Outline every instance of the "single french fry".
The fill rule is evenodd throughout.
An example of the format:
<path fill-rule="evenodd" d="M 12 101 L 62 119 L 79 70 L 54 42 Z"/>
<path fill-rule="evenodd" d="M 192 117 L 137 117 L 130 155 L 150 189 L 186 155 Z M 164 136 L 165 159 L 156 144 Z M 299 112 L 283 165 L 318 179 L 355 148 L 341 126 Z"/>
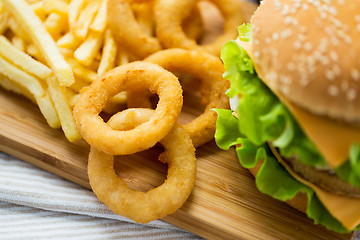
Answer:
<path fill-rule="evenodd" d="M 23 39 L 17 36 L 13 36 L 15 37 L 12 37 L 11 42 L 12 45 L 17 49 L 22 52 L 26 51 L 25 50 L 25 43 Z"/>
<path fill-rule="evenodd" d="M 113 68 L 115 66 L 115 62 L 117 53 L 117 46 L 116 42 L 113 37 L 110 30 L 108 29 L 107 29 L 105 34 L 105 38 L 100 63 L 97 71 L 98 75 L 101 75 L 106 72 Z"/>
<path fill-rule="evenodd" d="M 18 23 L 14 18 L 15 17 L 10 17 L 8 20 L 8 28 L 17 36 L 21 38 L 26 42 L 28 43 L 31 42 L 31 39 L 29 35 L 24 31 L 23 27 L 19 24 Z"/>
<path fill-rule="evenodd" d="M 87 35 L 89 31 L 89 28 L 94 19 L 95 16 L 99 8 L 100 3 L 99 0 L 93 0 L 88 2 L 88 3 L 84 8 L 79 14 L 75 27 L 70 30 L 73 31 L 75 35 L 83 39 L 86 38 Z"/>
<path fill-rule="evenodd" d="M 17 82 L 11 80 L 6 76 L 4 74 L 0 73 L 0 86 L 7 90 L 24 96 L 34 103 L 36 103 L 36 100 L 34 96 L 28 89 L 21 85 Z"/>
<path fill-rule="evenodd" d="M 56 42 L 58 46 L 62 48 L 75 49 L 81 44 L 81 39 L 77 37 L 70 31 L 65 34 L 60 38 Z"/>
<path fill-rule="evenodd" d="M 3 34 L 6 30 L 8 27 L 8 23 L 10 16 L 8 11 L 3 10 L 3 11 L 0 12 L 0 34 Z"/>
<path fill-rule="evenodd" d="M 75 78 L 75 83 L 70 87 L 69 88 L 75 92 L 80 93 L 78 92 L 82 92 L 84 88 L 88 87 L 91 84 L 85 80 L 79 77 L 77 78 Z"/>
<path fill-rule="evenodd" d="M 42 114 L 50 127 L 55 128 L 59 128 L 61 127 L 61 123 L 59 119 L 52 100 L 49 93 L 48 94 L 47 90 L 45 96 L 35 96 L 36 102 Z"/>
<path fill-rule="evenodd" d="M 41 0 L 27 0 L 28 3 L 32 4 L 43 1 Z"/>
<path fill-rule="evenodd" d="M 33 76 L 27 73 L 21 69 L 5 60 L 3 57 L 0 57 L 0 73 L 4 75 L 10 79 L 11 80 L 16 82 L 27 89 L 34 95 L 42 96 L 45 95 L 45 92 L 41 83 L 40 84 L 40 80 Z"/>
<path fill-rule="evenodd" d="M 122 49 L 118 49 L 118 52 L 116 61 L 117 65 L 123 65 L 129 63 L 130 59 L 129 61 L 129 56 L 127 52 Z"/>
<path fill-rule="evenodd" d="M 66 2 L 58 0 L 44 0 L 43 3 L 43 8 L 46 13 L 55 13 L 68 17 L 68 10 L 69 4 Z"/>
<path fill-rule="evenodd" d="M 38 48 L 32 43 L 28 44 L 27 44 L 25 48 L 25 52 L 31 56 L 38 61 L 44 64 L 46 63 L 46 60 Z"/>
<path fill-rule="evenodd" d="M 96 80 L 97 76 L 98 76 L 97 73 L 89 68 L 86 67 L 79 63 L 76 59 L 72 58 L 67 58 L 68 63 L 70 64 L 74 72 L 74 74 L 76 78 L 80 78 L 90 83 Z M 75 78 L 75 83 L 73 84 L 76 84 L 76 80 Z"/>
<path fill-rule="evenodd" d="M 60 38 L 62 35 L 62 33 L 67 31 L 68 29 L 68 25 L 66 19 L 67 19 L 65 15 L 62 15 L 54 12 L 49 14 L 44 23 L 45 27 L 48 32 L 55 40 Z"/>
<path fill-rule="evenodd" d="M 85 41 L 76 49 L 74 53 L 74 57 L 82 64 L 86 66 L 89 66 L 93 61 L 96 56 L 99 52 L 102 46 L 103 38 L 103 34 L 96 32 L 91 32 Z"/>
<path fill-rule="evenodd" d="M 42 1 L 38 1 L 38 2 L 31 3 L 31 7 L 34 11 L 37 16 L 43 21 L 47 18 L 46 17 L 47 13 L 45 11 L 43 7 L 43 3 Z"/>
<path fill-rule="evenodd" d="M 31 38 L 35 44 L 39 49 L 49 65 L 53 71 L 60 85 L 65 86 L 70 86 L 74 81 L 74 76 L 71 68 L 62 55 L 57 47 L 55 42 L 50 35 L 46 30 L 40 19 L 34 12 L 31 8 L 29 4 L 24 0 L 3 0 L 3 2 L 10 11 L 17 21 L 21 23 L 24 27 L 24 29 Z"/>
<path fill-rule="evenodd" d="M 48 77 L 52 72 L 52 70 L 43 64 L 35 60 L 31 57 L 30 56 L 14 47 L 4 36 L 0 35 L 0 55 L 9 61 L 13 64 L 18 66 L 25 71 L 38 77 L 42 79 L 44 79 Z"/>
<path fill-rule="evenodd" d="M 125 108 L 126 108 L 126 93 L 125 91 L 117 94 L 108 100 L 108 101 L 103 109 L 104 112 L 109 114 L 113 114 L 122 110 Z"/>
<path fill-rule="evenodd" d="M 77 94 L 76 94 L 69 98 L 69 103 L 71 107 L 75 107 L 74 106 L 76 103 L 81 94 L 79 93 Z"/>
<path fill-rule="evenodd" d="M 77 19 L 81 10 L 82 10 L 86 3 L 86 1 L 84 0 L 73 0 L 69 3 L 68 12 L 68 18 L 70 29 L 75 29 L 77 21 Z"/>
<path fill-rule="evenodd" d="M 94 20 L 91 24 L 90 27 L 91 30 L 99 32 L 104 32 L 107 24 L 107 6 L 108 0 L 102 0 L 100 7 Z"/>
<path fill-rule="evenodd" d="M 81 139 L 82 137 L 76 127 L 72 113 L 72 109 L 70 105 L 66 96 L 65 90 L 63 86 L 60 86 L 56 78 L 51 75 L 47 80 L 49 93 L 54 104 L 55 108 L 61 124 L 62 129 L 66 137 L 70 142 L 74 142 Z"/>

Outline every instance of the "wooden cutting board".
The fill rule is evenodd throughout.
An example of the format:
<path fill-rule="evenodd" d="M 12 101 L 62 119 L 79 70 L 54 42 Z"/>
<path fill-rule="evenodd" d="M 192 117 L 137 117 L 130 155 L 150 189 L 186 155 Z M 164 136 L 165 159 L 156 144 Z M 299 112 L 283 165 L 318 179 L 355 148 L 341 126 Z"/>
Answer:
<path fill-rule="evenodd" d="M 328 231 L 320 226 L 316 226 L 301 213 L 280 202 L 260 193 L 256 188 L 252 177 L 247 170 L 242 168 L 239 164 L 233 149 L 226 151 L 220 150 L 213 141 L 197 149 L 198 171 L 196 185 L 186 204 L 175 213 L 166 217 L 163 220 L 208 239 L 327 239 L 350 239 L 350 235 L 341 235 Z M 0 150 L 90 189 L 87 174 L 87 159 L 89 147 L 85 142 L 71 143 L 67 141 L 61 130 L 51 129 L 46 123 L 37 107 L 26 99 L 20 96 L 0 89 Z M 159 185 L 163 182 L 166 176 L 167 166 L 157 161 L 158 149 L 152 149 L 141 153 L 116 159 L 116 169 L 118 173 L 132 188 L 144 191 Z M 185 106 L 181 117 L 182 121 L 200 113 L 201 109 L 195 107 L 197 102 L 193 97 L 185 95 Z"/>
<path fill-rule="evenodd" d="M 262 194 L 256 189 L 253 178 L 246 169 L 242 168 L 238 162 L 234 149 L 222 152 L 213 141 L 196 150 L 198 170 L 196 185 L 191 195 L 183 207 L 173 214 L 166 217 L 163 220 L 208 239 L 322 239 L 326 240 L 337 239 L 351 239 L 350 234 L 342 235 L 331 232 L 320 226 L 315 226 L 312 221 L 303 214 L 291 208 L 287 205 Z M 7 92 L 0 88 L 0 150 L 87 188 L 90 188 L 87 173 L 87 159 L 90 147 L 83 141 L 72 143 L 67 141 L 61 130 L 51 129 L 46 123 L 37 107 L 26 99 L 15 94 Z M 119 176 L 125 179 L 129 186 L 137 190 L 146 191 L 161 184 L 166 176 L 167 166 L 156 160 L 160 150 L 154 148 L 137 154 L 116 159 L 115 168 Z M 179 121 L 186 121 L 198 115 L 202 110 L 199 106 L 197 97 L 188 93 L 184 98 L 184 107 Z M 209 32 L 214 32 L 213 24 Z M 253 12 L 249 10 L 247 18 Z"/>

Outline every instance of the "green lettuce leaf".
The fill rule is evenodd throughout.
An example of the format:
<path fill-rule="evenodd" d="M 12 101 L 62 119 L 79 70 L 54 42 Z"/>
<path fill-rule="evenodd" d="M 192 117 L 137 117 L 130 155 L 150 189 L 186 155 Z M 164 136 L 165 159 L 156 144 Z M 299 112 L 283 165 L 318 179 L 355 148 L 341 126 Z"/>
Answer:
<path fill-rule="evenodd" d="M 237 130 L 238 126 L 236 117 L 234 117 L 231 110 L 217 109 L 216 111 L 219 115 L 217 123 L 217 129 L 215 135 L 215 139 L 218 146 L 222 149 L 227 150 L 232 146 L 237 145 L 236 150 L 237 156 L 241 165 L 246 168 L 253 168 L 259 160 L 263 162 L 255 180 L 257 188 L 263 193 L 269 195 L 278 200 L 283 201 L 290 200 L 297 194 L 300 192 L 304 192 L 307 196 L 308 202 L 306 213 L 309 218 L 313 219 L 315 224 L 320 224 L 333 231 L 341 233 L 348 233 L 349 231 L 336 219 L 327 211 L 312 189 L 294 179 L 275 158 L 269 149 L 268 145 L 264 144 L 260 146 L 253 144 L 249 139 L 245 137 Z M 352 230 L 359 230 L 360 226 L 359 226 Z M 239 135 L 235 135 L 236 131 Z"/>
<path fill-rule="evenodd" d="M 336 169 L 335 170 L 336 174 L 342 179 L 345 181 L 350 183 L 356 187 L 360 188 L 360 145 L 358 144 L 353 144 L 350 150 L 349 161 L 346 161 L 343 165 Z"/>
<path fill-rule="evenodd" d="M 253 63 L 243 48 L 239 47 L 235 41 L 229 41 L 223 46 L 221 55 L 225 68 L 224 78 L 230 81 L 230 89 L 226 92 L 230 98 L 240 96 L 236 111 L 238 118 L 234 116 L 232 110 L 217 109 L 218 117 L 215 136 L 216 143 L 222 149 L 227 150 L 232 146 L 236 146 L 236 151 L 241 165 L 248 169 L 255 166 L 257 161 L 262 160 L 263 164 L 256 178 L 256 185 L 260 191 L 282 201 L 293 198 L 299 192 L 306 192 L 308 199 L 307 215 L 316 223 L 320 223 L 335 232 L 348 232 L 324 207 L 311 189 L 295 180 L 278 162 L 268 148 L 267 142 L 271 141 L 274 146 L 278 148 L 282 156 L 289 157 L 296 154 L 303 163 L 314 166 L 325 166 L 326 162 L 313 144 L 305 135 L 289 111 L 259 78 L 254 69 Z M 350 181 L 359 183 L 360 171 L 360 146 L 352 148 L 352 161 L 338 171 Z M 251 42 L 251 25 L 244 25 L 239 28 L 240 39 Z"/>
<path fill-rule="evenodd" d="M 230 81 L 230 88 L 226 94 L 231 98 L 237 95 L 241 95 L 236 111 L 239 116 L 238 123 L 239 131 L 256 145 L 261 145 L 269 141 L 271 141 L 275 147 L 279 148 L 281 154 L 286 157 L 296 154 L 303 163 L 314 166 L 325 166 L 326 162 L 309 139 L 305 136 L 303 132 L 288 110 L 264 83 L 260 80 L 255 71 L 252 61 L 244 50 L 234 41 L 229 41 L 224 46 L 221 53 L 221 57 L 224 63 L 225 70 L 224 78 Z"/>

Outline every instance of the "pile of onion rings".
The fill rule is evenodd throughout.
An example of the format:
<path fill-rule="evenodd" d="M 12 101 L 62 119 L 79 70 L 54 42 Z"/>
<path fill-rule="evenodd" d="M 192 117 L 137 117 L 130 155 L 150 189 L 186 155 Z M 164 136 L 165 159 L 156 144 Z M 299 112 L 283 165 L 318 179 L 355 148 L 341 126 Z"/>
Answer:
<path fill-rule="evenodd" d="M 196 165 L 195 148 L 213 139 L 217 115 L 213 108 L 229 108 L 229 102 L 225 93 L 229 86 L 229 82 L 223 79 L 224 67 L 219 57 L 220 47 L 224 41 L 235 37 L 237 32 L 230 34 L 226 29 L 236 29 L 232 24 L 240 25 L 243 21 L 238 0 L 224 0 L 210 1 L 219 7 L 225 18 L 225 32 L 214 43 L 202 46 L 198 43 L 203 30 L 203 24 L 200 11 L 194 1 L 108 0 L 107 12 L 109 29 L 119 45 L 131 56 L 129 62 L 118 66 L 102 75 L 83 91 L 74 106 L 73 113 L 76 125 L 84 139 L 91 147 L 88 164 L 88 172 L 90 184 L 95 194 L 113 211 L 137 222 L 144 223 L 164 217 L 174 212 L 182 206 L 191 193 L 196 180 Z M 140 152 L 154 147 L 158 143 L 166 149 L 159 157 L 159 161 L 168 164 L 168 175 L 163 184 L 146 192 L 142 192 L 130 189 L 114 170 L 114 155 L 121 157 Z M 184 76 L 200 97 L 204 110 L 202 114 L 186 124 L 178 124 L 178 118 L 182 111 L 183 103 Z M 165 21 L 179 29 L 185 38 L 182 42 L 191 39 L 195 45 L 190 47 L 185 44 L 168 44 L 177 41 L 166 39 L 161 21 Z M 107 123 L 100 114 L 107 108 L 110 100 L 122 93 L 126 93 L 127 109 L 112 112 Z M 170 13 L 164 13 L 165 9 L 170 10 L 169 3 L 175 8 L 185 4 L 190 15 L 181 10 L 176 16 L 180 20 L 169 21 Z M 153 95 L 157 95 L 156 106 L 149 100 Z M 151 18 L 150 22 L 142 20 Z M 149 9 L 155 13 L 148 13 Z M 231 4 L 225 7 L 224 3 Z"/>
<path fill-rule="evenodd" d="M 211 43 L 201 44 L 201 39 L 203 31 L 203 25 L 201 13 L 199 7 L 198 0 L 135 0 L 109 0 L 108 5 L 108 25 L 118 42 L 131 52 L 137 60 L 141 60 L 146 57 L 162 49 L 175 48 L 179 48 L 205 51 L 219 57 L 221 47 L 227 40 L 236 38 L 237 34 L 236 28 L 246 21 L 245 17 L 242 13 L 243 4 L 241 0 L 209 0 L 209 2 L 217 7 L 224 19 L 224 24 L 222 33 Z M 137 19 L 135 10 L 131 6 L 138 3 L 150 5 L 154 13 L 150 16 L 152 23 L 145 32 L 142 27 L 140 19 Z"/>
<path fill-rule="evenodd" d="M 85 92 L 81 95 L 74 108 L 74 118 L 80 132 L 91 147 L 88 165 L 88 172 L 91 187 L 100 200 L 116 213 L 120 214 L 138 222 L 144 223 L 161 218 L 176 211 L 186 200 L 192 191 L 196 178 L 196 166 L 195 149 L 186 130 L 176 123 L 182 107 L 182 89 L 177 78 L 171 73 L 156 64 L 145 62 L 137 61 L 114 68 L 91 84 Z M 153 147 L 158 142 L 164 146 L 165 152 L 160 155 L 159 160 L 169 165 L 168 178 L 162 185 L 145 193 L 128 188 L 125 182 L 115 174 L 113 163 L 113 155 L 126 155 L 136 153 Z M 112 116 L 106 124 L 99 115 L 101 110 L 109 99 L 120 92 L 129 90 L 142 91 L 146 89 L 159 95 L 159 101 L 155 110 L 137 108 L 124 110 Z"/>
<path fill-rule="evenodd" d="M 240 23 L 245 21 L 244 17 L 240 13 L 242 10 L 242 3 L 238 0 L 210 0 L 210 2 L 216 5 L 224 17 L 225 20 L 223 33 L 212 42 L 204 45 L 200 45 L 192 39 L 188 38 L 182 29 L 181 25 L 182 19 L 184 19 L 197 2 L 197 0 L 186 0 L 182 1 L 172 0 L 157 0 L 155 6 L 156 32 L 157 37 L 162 45 L 166 48 L 180 48 L 196 50 L 202 50 L 218 56 L 222 47 L 227 40 L 235 38 L 237 34 L 236 30 Z"/>
<path fill-rule="evenodd" d="M 164 183 L 156 188 L 150 190 L 146 193 L 130 189 L 123 180 L 116 175 L 113 165 L 114 161 L 113 156 L 99 151 L 92 147 L 89 155 L 88 172 L 90 183 L 94 192 L 100 200 L 116 213 L 129 218 L 140 223 L 146 223 L 163 217 L 174 212 L 184 204 L 191 192 L 194 186 L 196 178 L 196 165 L 195 150 L 186 131 L 177 124 L 176 124 L 168 134 L 160 142 L 166 150 L 160 155 L 159 160 L 169 165 L 168 176 Z M 136 127 L 137 125 L 149 120 L 153 114 L 153 110 L 136 108 L 123 111 L 115 115 L 109 120 L 108 124 L 112 129 L 121 130 Z"/>
<path fill-rule="evenodd" d="M 201 104 L 206 106 L 204 112 L 199 116 L 183 126 L 189 134 L 195 147 L 197 147 L 213 139 L 215 131 L 215 126 L 217 115 L 212 109 L 217 108 L 229 108 L 229 104 L 228 97 L 224 94 L 229 87 L 229 82 L 224 79 L 222 75 L 224 72 L 224 67 L 220 59 L 203 51 L 192 51 L 174 48 L 174 49 L 161 50 L 143 60 L 145 61 L 157 64 L 169 71 L 173 73 L 180 73 L 190 75 L 201 81 L 200 82 Z M 149 107 L 149 93 L 141 93 L 128 91 L 127 99 L 129 106 L 134 106 Z"/>

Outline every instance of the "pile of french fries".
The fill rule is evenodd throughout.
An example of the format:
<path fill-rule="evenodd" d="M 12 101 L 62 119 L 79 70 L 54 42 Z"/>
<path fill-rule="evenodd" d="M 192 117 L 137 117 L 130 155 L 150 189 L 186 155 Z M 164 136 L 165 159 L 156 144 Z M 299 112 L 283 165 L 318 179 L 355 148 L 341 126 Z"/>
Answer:
<path fill-rule="evenodd" d="M 49 125 L 54 128 L 62 128 L 67 139 L 72 142 L 79 140 L 81 136 L 76 128 L 72 114 L 73 105 L 81 92 L 100 75 L 115 67 L 129 62 L 129 57 L 126 51 L 120 50 L 119 45 L 115 42 L 107 25 L 107 0 L 1 0 L 0 5 L 0 85 L 4 88 L 15 92 L 24 95 L 38 105 L 41 112 Z M 124 93 L 120 93 L 111 100 L 116 103 L 125 101 Z M 144 25 L 149 25 L 145 18 Z M 143 28 L 151 29 L 151 25 Z"/>

